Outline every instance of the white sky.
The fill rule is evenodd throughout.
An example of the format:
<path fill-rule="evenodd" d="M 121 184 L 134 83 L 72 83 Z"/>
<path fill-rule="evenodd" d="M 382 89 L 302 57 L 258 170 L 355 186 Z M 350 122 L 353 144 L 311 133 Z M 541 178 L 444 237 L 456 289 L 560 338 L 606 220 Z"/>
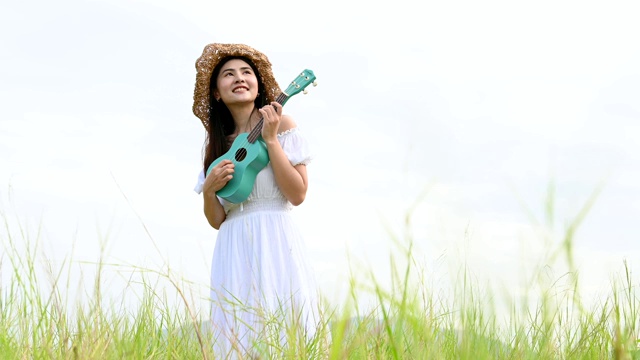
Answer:
<path fill-rule="evenodd" d="M 0 210 L 27 223 L 34 237 L 41 222 L 46 256 L 61 261 L 72 252 L 77 260 L 96 261 L 101 238 L 107 238 L 107 258 L 115 263 L 154 267 L 169 263 L 191 281 L 207 285 L 215 235 L 203 216 L 201 198 L 192 191 L 200 168 L 203 127 L 191 111 L 196 59 L 208 42 L 246 43 L 268 54 L 282 88 L 304 68 L 313 69 L 319 85 L 291 99 L 284 107 L 308 136 L 316 158 L 309 167 L 311 185 L 306 202 L 295 210 L 322 287 L 328 297 L 339 302 L 350 264 L 365 263 L 383 283 L 388 281 L 390 251 L 396 247 L 383 225 L 384 221 L 401 238 L 405 213 L 427 187 L 429 192 L 413 211 L 411 233 L 436 287 L 450 287 L 455 282 L 457 266 L 465 262 L 480 280 L 512 287 L 539 265 L 543 254 L 558 246 L 546 244 L 519 203 L 520 197 L 543 224 L 546 187 L 553 178 L 556 186 L 555 228 L 560 233 L 565 223 L 574 217 L 601 181 L 606 181 L 602 193 L 577 234 L 574 251 L 586 291 L 608 290 L 611 272 L 620 272 L 625 258 L 635 270 L 639 259 L 640 173 L 640 27 L 640 11 L 633 1 L 557 2 L 423 2 L 402 0 L 386 3 L 327 1 L 318 4 L 292 1 L 230 3 L 187 1 L 68 0 L 53 2 L 40 0 L 2 4 L 0 15 Z M 143 221 L 158 249 L 144 231 Z"/>

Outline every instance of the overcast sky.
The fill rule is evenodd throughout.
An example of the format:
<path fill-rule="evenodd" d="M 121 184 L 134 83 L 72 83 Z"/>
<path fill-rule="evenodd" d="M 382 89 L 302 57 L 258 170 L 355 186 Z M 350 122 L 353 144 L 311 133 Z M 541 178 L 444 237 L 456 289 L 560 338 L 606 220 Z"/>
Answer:
<path fill-rule="evenodd" d="M 560 234 L 601 183 L 603 189 L 575 237 L 575 255 L 585 291 L 608 290 L 611 274 L 621 271 L 625 258 L 637 270 L 640 257 L 640 43 L 640 12 L 632 1 L 441 2 L 395 1 L 386 3 L 327 1 L 317 4 L 293 1 L 220 3 L 199 1 L 70 0 L 54 1 L 35 0 L 3 4 L 0 14 L 0 210 L 25 222 L 33 237 L 42 228 L 41 245 L 48 257 L 59 262 L 72 252 L 78 261 L 96 261 L 104 239 L 109 262 L 154 268 L 168 264 L 193 282 L 207 284 L 216 234 L 202 214 L 202 198 L 192 191 L 200 170 L 204 128 L 191 111 L 196 61 L 206 43 L 246 43 L 268 54 L 282 89 L 304 69 L 314 70 L 319 85 L 290 99 L 284 107 L 310 140 L 315 160 L 309 165 L 310 187 L 306 201 L 294 213 L 301 227 L 324 293 L 337 301 L 351 265 L 362 264 L 386 283 L 394 240 L 411 235 L 435 287 L 452 287 L 460 264 L 466 264 L 480 281 L 515 288 L 559 246 L 559 238 L 546 241 L 540 226 L 553 223 L 551 234 Z M 545 197 L 550 181 L 555 184 L 553 221 L 545 220 Z M 404 224 L 406 212 L 411 211 L 411 228 L 405 232 Z M 560 264 L 552 277 L 563 275 Z"/>

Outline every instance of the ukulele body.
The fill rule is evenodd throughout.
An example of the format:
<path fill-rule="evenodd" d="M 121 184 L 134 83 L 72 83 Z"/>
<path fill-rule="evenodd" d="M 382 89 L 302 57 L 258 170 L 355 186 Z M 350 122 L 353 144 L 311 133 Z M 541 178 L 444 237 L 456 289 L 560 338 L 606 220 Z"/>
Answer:
<path fill-rule="evenodd" d="M 232 178 L 223 188 L 216 192 L 216 195 L 232 203 L 240 203 L 246 200 L 253 189 L 257 175 L 269 162 L 269 157 L 266 145 L 261 137 L 257 139 L 252 143 L 248 141 L 248 133 L 243 133 L 238 135 L 227 152 L 215 160 L 208 168 L 206 175 L 210 173 L 214 166 L 226 159 L 231 160 L 235 166 Z"/>

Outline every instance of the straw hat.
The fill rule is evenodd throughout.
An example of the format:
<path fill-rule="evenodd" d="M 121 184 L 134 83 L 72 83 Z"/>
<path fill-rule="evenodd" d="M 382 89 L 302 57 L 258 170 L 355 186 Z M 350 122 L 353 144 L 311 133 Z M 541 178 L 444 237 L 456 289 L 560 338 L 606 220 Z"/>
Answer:
<path fill-rule="evenodd" d="M 266 55 L 244 44 L 229 44 L 213 43 L 205 46 L 202 55 L 196 60 L 196 70 L 197 70 L 194 94 L 193 112 L 202 122 L 204 126 L 208 129 L 209 122 L 210 100 L 210 83 L 212 74 L 214 69 L 219 63 L 223 59 L 230 56 L 242 56 L 251 60 L 258 70 L 262 82 L 265 86 L 267 102 L 273 102 L 281 92 L 272 72 L 272 66 Z"/>

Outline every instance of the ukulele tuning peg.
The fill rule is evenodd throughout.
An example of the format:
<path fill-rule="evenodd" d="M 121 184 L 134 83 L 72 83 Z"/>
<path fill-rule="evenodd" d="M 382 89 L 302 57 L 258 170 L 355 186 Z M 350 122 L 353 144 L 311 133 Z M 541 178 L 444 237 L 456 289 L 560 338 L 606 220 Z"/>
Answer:
<path fill-rule="evenodd" d="M 314 87 L 317 86 L 317 81 L 315 81 L 312 83 Z"/>
<path fill-rule="evenodd" d="M 305 88 L 303 91 L 303 94 L 307 94 L 308 92 Z"/>

